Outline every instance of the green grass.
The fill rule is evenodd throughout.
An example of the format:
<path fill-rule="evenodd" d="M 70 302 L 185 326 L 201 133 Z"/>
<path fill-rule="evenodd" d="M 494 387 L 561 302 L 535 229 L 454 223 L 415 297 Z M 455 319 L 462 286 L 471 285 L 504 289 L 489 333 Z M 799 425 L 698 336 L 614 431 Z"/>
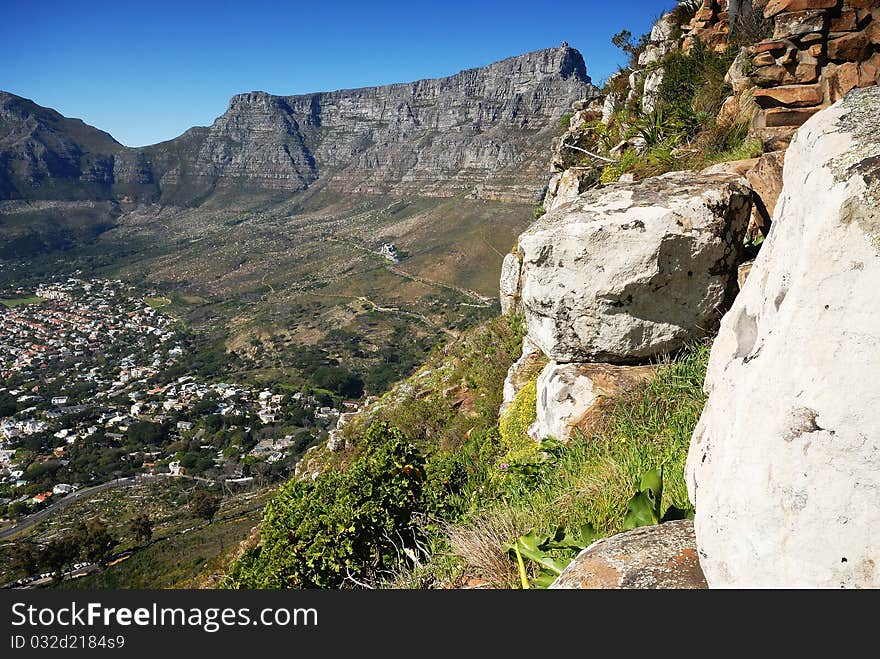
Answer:
<path fill-rule="evenodd" d="M 162 308 L 171 304 L 171 299 L 164 297 L 148 297 L 143 300 L 147 305 L 154 309 L 158 309 Z"/>
<path fill-rule="evenodd" d="M 691 436 L 706 400 L 702 390 L 709 348 L 700 343 L 659 368 L 653 380 L 623 394 L 614 400 L 600 429 L 591 436 L 576 435 L 567 446 L 547 458 L 538 469 L 498 478 L 489 477 L 485 486 L 495 488 L 488 501 L 446 529 L 449 551 L 465 574 L 485 579 L 495 586 L 515 586 L 516 574 L 505 561 L 506 554 L 500 544 L 532 529 L 549 534 L 558 526 L 574 527 L 589 522 L 604 536 L 622 531 L 628 502 L 638 488 L 641 476 L 651 469 L 664 467 L 663 506 L 688 507 L 688 500 L 684 477 L 684 468 Z M 448 556 L 442 566 L 449 571 Z"/>
<path fill-rule="evenodd" d="M 32 304 L 42 303 L 46 298 L 35 296 L 31 296 L 29 297 L 6 299 L 0 299 L 0 304 L 9 308 Z"/>

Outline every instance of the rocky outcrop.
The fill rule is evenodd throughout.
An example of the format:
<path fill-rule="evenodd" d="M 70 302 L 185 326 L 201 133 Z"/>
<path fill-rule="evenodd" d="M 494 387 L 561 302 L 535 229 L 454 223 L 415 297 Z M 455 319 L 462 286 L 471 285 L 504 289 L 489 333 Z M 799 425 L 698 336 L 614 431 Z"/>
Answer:
<path fill-rule="evenodd" d="M 857 90 L 808 121 L 797 133 L 786 156 L 783 187 L 771 230 L 736 302 L 724 318 L 712 349 L 705 387 L 709 399 L 692 439 L 686 472 L 689 494 L 697 510 L 696 531 L 702 566 L 711 587 L 879 587 L 880 476 L 880 417 L 880 385 L 875 375 L 880 367 L 880 304 L 876 292 L 880 284 L 880 231 L 878 165 L 880 158 L 880 89 Z"/>
<path fill-rule="evenodd" d="M 645 526 L 600 540 L 583 550 L 551 585 L 551 589 L 703 589 L 707 587 L 698 559 L 692 521 L 680 520 L 653 526 Z"/>
<path fill-rule="evenodd" d="M 549 437 L 562 441 L 568 440 L 576 427 L 587 435 L 595 428 L 608 400 L 639 383 L 650 379 L 656 370 L 654 366 L 620 366 L 598 363 L 575 363 L 561 364 L 551 361 L 541 372 L 537 381 L 536 411 L 537 419 L 527 432 L 537 442 Z"/>
<path fill-rule="evenodd" d="M 445 78 L 379 87 L 292 96 L 276 96 L 261 92 L 243 93 L 232 98 L 228 110 L 208 128 L 193 128 L 174 140 L 142 149 L 128 149 L 100 131 L 11 94 L 0 93 L 0 199 L 81 199 L 126 197 L 189 204 L 214 194 L 294 193 L 320 180 L 346 193 L 385 193 L 448 196 L 465 193 L 476 197 L 536 201 L 542 193 L 546 145 L 559 130 L 559 120 L 574 101 L 596 95 L 580 53 L 565 45 L 522 55 Z"/>
<path fill-rule="evenodd" d="M 572 202 L 545 215 L 519 237 L 519 250 L 522 256 L 520 297 L 530 339 L 549 357 L 558 362 L 633 362 L 666 353 L 710 332 L 735 285 L 735 269 L 741 256 L 742 240 L 751 206 L 750 191 L 742 177 L 728 174 L 696 177 L 691 173 L 675 172 L 638 183 L 622 184 L 586 192 Z"/>
<path fill-rule="evenodd" d="M 521 283 L 520 279 L 521 269 L 521 260 L 519 254 L 515 253 L 507 253 L 503 259 L 502 264 L 500 283 L 500 305 L 502 314 L 506 315 L 520 311 L 521 307 L 520 302 L 520 295 Z"/>

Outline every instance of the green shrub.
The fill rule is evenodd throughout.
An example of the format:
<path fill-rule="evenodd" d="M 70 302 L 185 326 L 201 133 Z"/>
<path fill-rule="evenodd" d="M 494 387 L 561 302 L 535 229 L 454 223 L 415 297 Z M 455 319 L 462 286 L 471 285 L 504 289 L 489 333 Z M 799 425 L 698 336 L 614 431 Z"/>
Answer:
<path fill-rule="evenodd" d="M 701 41 L 697 40 L 689 54 L 674 50 L 663 61 L 664 75 L 658 91 L 656 106 L 684 123 L 690 123 L 698 127 L 692 119 L 701 113 L 705 113 L 714 117 L 718 112 L 724 100 L 732 90 L 723 79 L 735 56 L 735 52 L 731 49 L 723 55 L 719 55 L 705 46 Z"/>
<path fill-rule="evenodd" d="M 572 115 L 571 113 L 564 113 L 560 119 L 560 126 L 563 130 L 567 130 L 569 128 Z"/>
<path fill-rule="evenodd" d="M 323 472 L 315 481 L 292 481 L 283 486 L 265 508 L 258 547 L 248 551 L 233 565 L 230 575 L 236 586 L 252 588 L 337 588 L 349 581 L 376 583 L 382 574 L 396 569 L 407 551 L 416 546 L 420 535 L 416 522 L 425 476 L 424 459 L 413 444 L 397 429 L 382 422 L 374 422 L 363 437 L 364 453 L 344 472 Z"/>
<path fill-rule="evenodd" d="M 517 394 L 508 408 L 501 417 L 499 421 L 499 429 L 503 447 L 510 453 L 518 453 L 524 449 L 528 449 L 538 445 L 527 434 L 528 429 L 537 417 L 536 405 L 537 389 L 537 377 L 527 383 Z"/>

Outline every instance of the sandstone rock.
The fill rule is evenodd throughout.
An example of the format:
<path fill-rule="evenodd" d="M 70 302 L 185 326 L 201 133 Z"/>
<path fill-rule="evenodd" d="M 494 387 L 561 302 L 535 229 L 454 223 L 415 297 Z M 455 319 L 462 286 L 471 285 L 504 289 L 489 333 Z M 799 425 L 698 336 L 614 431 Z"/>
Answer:
<path fill-rule="evenodd" d="M 807 10 L 777 15 L 775 19 L 775 25 L 774 38 L 779 38 L 816 32 L 823 32 L 827 30 L 828 16 L 827 12 L 820 10 Z"/>
<path fill-rule="evenodd" d="M 875 16 L 871 22 L 868 25 L 865 32 L 870 42 L 875 45 L 880 45 L 880 16 Z"/>
<path fill-rule="evenodd" d="M 700 176 L 710 176 L 722 174 L 735 174 L 741 176 L 746 176 L 748 172 L 758 164 L 760 158 L 751 158 L 734 161 L 728 161 L 712 165 L 700 171 Z"/>
<path fill-rule="evenodd" d="M 857 12 L 852 9 L 847 9 L 842 11 L 839 15 L 830 17 L 829 29 L 831 32 L 850 31 L 854 31 L 858 29 L 859 21 Z"/>
<path fill-rule="evenodd" d="M 788 147 L 793 136 L 797 129 L 794 125 L 785 127 L 771 128 L 763 128 L 757 131 L 757 137 L 761 140 L 763 151 L 768 152 L 784 150 Z"/>
<path fill-rule="evenodd" d="M 630 362 L 673 351 L 688 341 L 708 333 L 735 284 L 735 274 L 751 204 L 751 192 L 744 179 L 735 175 L 697 176 L 689 172 L 674 172 L 633 184 L 616 184 L 581 194 L 576 200 L 545 215 L 518 238 L 523 256 L 521 295 L 529 336 L 550 358 L 560 362 L 579 361 Z"/>
<path fill-rule="evenodd" d="M 584 190 L 589 178 L 589 171 L 581 168 L 569 168 L 560 174 L 556 175 L 544 201 L 544 208 L 548 212 L 573 200 Z"/>
<path fill-rule="evenodd" d="M 521 286 L 521 266 L 520 255 L 516 253 L 509 253 L 503 258 L 499 289 L 500 291 L 500 298 L 501 314 L 506 315 L 519 312 L 521 308 L 520 290 Z"/>
<path fill-rule="evenodd" d="M 748 49 L 744 47 L 740 50 L 725 75 L 725 81 L 730 84 L 735 94 L 738 94 L 753 86 L 751 79 L 745 72 L 745 68 L 750 56 Z M 774 63 L 773 57 L 769 56 L 770 60 L 768 64 Z"/>
<path fill-rule="evenodd" d="M 720 109 L 716 118 L 716 125 L 720 127 L 729 127 L 734 125 L 737 121 L 740 115 L 740 97 L 737 95 L 731 95 L 725 99 Z"/>
<path fill-rule="evenodd" d="M 770 66 L 776 63 L 776 60 L 772 53 L 766 51 L 760 53 L 755 57 L 753 59 L 753 65 L 756 67 Z"/>
<path fill-rule="evenodd" d="M 766 89 L 755 89 L 754 98 L 760 107 L 771 107 L 779 105 L 785 105 L 791 107 L 807 107 L 821 104 L 824 97 L 823 89 L 818 83 L 809 85 L 789 85 Z"/>
<path fill-rule="evenodd" d="M 764 111 L 765 125 L 771 127 L 800 126 L 814 114 L 819 111 L 819 108 L 800 108 L 796 109 L 782 108 L 771 108 Z"/>
<path fill-rule="evenodd" d="M 789 42 L 779 39 L 773 39 L 760 42 L 752 46 L 752 52 L 756 53 L 773 52 L 785 50 Z"/>
<path fill-rule="evenodd" d="M 824 67 L 821 82 L 828 102 L 835 102 L 843 97 L 851 90 L 858 87 L 865 87 L 880 84 L 880 54 L 875 53 L 871 58 L 862 62 L 847 62 L 840 64 L 829 64 Z"/>
<path fill-rule="evenodd" d="M 857 32 L 855 33 L 845 33 L 835 38 L 829 38 L 827 45 L 827 55 L 829 59 L 836 61 L 860 61 L 866 58 L 870 50 L 870 40 L 865 32 Z"/>
<path fill-rule="evenodd" d="M 692 521 L 680 520 L 653 526 L 641 527 L 600 540 L 583 550 L 551 585 L 551 589 L 703 589 L 707 587 L 698 559 Z"/>
<path fill-rule="evenodd" d="M 807 47 L 806 52 L 813 57 L 818 58 L 823 57 L 825 50 L 825 43 L 815 43 Z"/>
<path fill-rule="evenodd" d="M 764 87 L 769 87 L 782 85 L 814 83 L 818 78 L 818 65 L 810 63 L 797 64 L 793 72 L 787 67 L 776 64 L 756 69 L 752 75 L 752 79 L 757 86 Z"/>
<path fill-rule="evenodd" d="M 594 430 L 596 421 L 601 418 L 603 405 L 606 400 L 652 377 L 657 367 L 652 366 L 625 366 L 597 363 L 573 363 L 561 364 L 551 361 L 542 370 L 537 382 L 537 418 L 527 432 L 538 443 L 549 436 L 563 442 L 568 440 L 576 427 L 588 435 Z"/>
<path fill-rule="evenodd" d="M 746 173 L 746 177 L 753 190 L 753 213 L 748 232 L 749 237 L 755 238 L 759 235 L 766 235 L 770 227 L 775 209 L 782 187 L 785 151 L 781 150 L 763 154 L 753 169 Z"/>
<path fill-rule="evenodd" d="M 739 289 L 742 290 L 747 280 L 748 276 L 752 269 L 755 260 L 751 260 L 742 264 L 738 267 L 737 280 Z"/>
<path fill-rule="evenodd" d="M 534 343 L 533 344 L 526 335 L 523 340 L 521 356 L 509 369 L 503 387 L 503 400 L 499 412 L 499 417 L 506 411 L 519 392 L 529 381 L 538 376 L 547 363 L 547 358 Z"/>
<path fill-rule="evenodd" d="M 735 304 L 724 319 L 712 349 L 705 386 L 709 398 L 691 442 L 686 471 L 689 494 L 697 509 L 696 530 L 702 566 L 710 587 L 880 587 L 880 542 L 876 532 L 880 525 L 880 415 L 880 380 L 875 376 L 880 368 L 880 219 L 876 201 L 880 192 L 877 176 L 880 148 L 880 87 L 852 91 L 846 98 L 812 118 L 799 130 L 787 154 L 783 188 L 772 229 Z"/>
<path fill-rule="evenodd" d="M 764 18 L 770 18 L 784 11 L 791 12 L 813 9 L 827 9 L 834 8 L 838 5 L 838 0 L 769 0 L 763 12 Z"/>

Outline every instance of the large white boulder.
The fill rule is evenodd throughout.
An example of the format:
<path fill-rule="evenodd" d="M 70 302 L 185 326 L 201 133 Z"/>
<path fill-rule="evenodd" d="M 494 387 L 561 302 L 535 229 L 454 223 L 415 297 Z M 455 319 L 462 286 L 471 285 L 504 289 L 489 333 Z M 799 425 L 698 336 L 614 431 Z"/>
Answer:
<path fill-rule="evenodd" d="M 880 587 L 880 319 L 880 87 L 855 91 L 801 126 L 786 155 L 782 188 L 771 231 L 736 302 L 723 320 L 711 354 L 706 386 L 709 399 L 692 439 L 686 470 L 689 495 L 697 510 L 696 531 L 702 566 L 711 587 Z"/>
<path fill-rule="evenodd" d="M 690 172 L 674 172 L 637 183 L 619 184 L 585 192 L 573 201 L 543 216 L 518 238 L 522 260 L 519 295 L 531 340 L 549 357 L 559 362 L 584 361 L 631 362 L 672 351 L 713 330 L 736 285 L 736 273 L 751 205 L 750 189 L 743 178 L 735 174 L 700 175 Z"/>

